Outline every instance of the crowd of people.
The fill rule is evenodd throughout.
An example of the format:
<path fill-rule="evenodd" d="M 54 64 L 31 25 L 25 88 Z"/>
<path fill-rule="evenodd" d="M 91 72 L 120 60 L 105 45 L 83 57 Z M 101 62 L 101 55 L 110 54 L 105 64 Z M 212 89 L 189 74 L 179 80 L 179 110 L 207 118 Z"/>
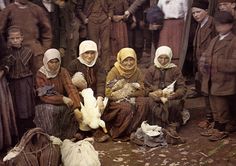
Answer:
<path fill-rule="evenodd" d="M 0 0 L 0 96 L 0 149 L 5 150 L 19 141 L 23 134 L 31 128 L 40 127 L 49 135 L 53 135 L 62 139 L 69 138 L 83 139 L 87 136 L 93 136 L 97 142 L 104 142 L 111 138 L 114 141 L 128 141 L 130 137 L 144 121 L 151 125 L 158 125 L 164 128 L 166 132 L 174 136 L 178 135 L 178 131 L 184 122 L 183 112 L 187 89 L 186 80 L 182 74 L 183 70 L 188 70 L 181 65 L 185 56 L 188 60 L 191 52 L 193 74 L 195 78 L 195 90 L 191 97 L 202 95 L 206 103 L 206 118 L 197 125 L 205 130 L 200 135 L 208 137 L 210 141 L 218 141 L 228 136 L 228 132 L 236 131 L 236 102 L 236 23 L 235 0 L 217 0 L 217 4 L 212 4 L 205 0 L 115 0 L 104 0 L 50 1 L 44 0 L 40 1 L 16 0 L 10 3 Z M 108 133 L 100 129 L 83 130 L 79 122 L 83 120 L 80 103 L 84 102 L 80 92 L 88 87 L 95 91 L 96 103 L 101 115 L 101 119 L 105 121 Z M 155 49 L 154 57 L 150 59 L 151 65 L 144 71 L 139 67 L 139 63 L 145 50 L 150 54 L 151 47 Z M 106 96 L 109 100 L 106 108 L 103 101 Z M 214 6 L 215 13 L 210 13 L 210 6 Z M 188 48 L 194 51 L 183 51 Z M 191 37 L 190 33 L 194 33 L 194 38 Z M 185 40 L 189 40 L 189 47 Z M 171 86 L 170 91 L 165 89 Z M 195 23 L 195 28 L 191 28 Z M 186 59 L 185 63 L 189 63 Z"/>

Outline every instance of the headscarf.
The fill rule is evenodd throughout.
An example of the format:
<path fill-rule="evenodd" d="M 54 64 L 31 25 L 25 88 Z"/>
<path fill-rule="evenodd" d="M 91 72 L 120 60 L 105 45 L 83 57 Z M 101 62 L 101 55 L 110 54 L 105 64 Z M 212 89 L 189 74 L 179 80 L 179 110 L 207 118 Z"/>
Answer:
<path fill-rule="evenodd" d="M 46 78 L 55 78 L 57 75 L 60 69 L 61 62 L 61 58 L 60 53 L 57 49 L 51 48 L 52 49 L 48 49 L 44 54 L 43 61 L 43 66 L 38 70 L 41 72 L 44 74 L 45 74 Z M 57 70 L 55 71 L 51 71 L 48 67 L 48 62 L 53 59 L 58 59 L 60 64 Z"/>
<path fill-rule="evenodd" d="M 136 72 L 137 68 L 137 59 L 135 51 L 131 48 L 123 48 L 118 52 L 117 56 L 117 60 L 114 65 L 116 69 L 117 69 L 121 76 L 126 77 L 124 78 L 129 78 Z M 125 68 L 123 65 L 122 67 L 122 63 L 126 58 L 130 57 L 134 59 L 135 61 L 134 65 L 130 68 Z"/>
<path fill-rule="evenodd" d="M 86 40 L 82 42 L 81 43 L 79 46 L 79 57 L 77 59 L 83 64 L 89 67 L 90 67 L 94 66 L 97 60 L 98 56 L 97 45 L 94 41 L 90 40 Z M 85 53 L 86 52 L 88 51 L 95 51 L 95 57 L 93 61 L 89 64 L 82 58 L 81 54 Z"/>
<path fill-rule="evenodd" d="M 156 50 L 155 54 L 154 63 L 154 65 L 158 68 L 166 69 L 176 67 L 176 65 L 172 63 L 171 62 L 172 56 L 173 56 L 171 48 L 167 46 L 161 46 Z M 169 57 L 169 61 L 166 65 L 162 66 L 160 63 L 159 64 L 158 57 L 162 55 L 166 55 Z"/>

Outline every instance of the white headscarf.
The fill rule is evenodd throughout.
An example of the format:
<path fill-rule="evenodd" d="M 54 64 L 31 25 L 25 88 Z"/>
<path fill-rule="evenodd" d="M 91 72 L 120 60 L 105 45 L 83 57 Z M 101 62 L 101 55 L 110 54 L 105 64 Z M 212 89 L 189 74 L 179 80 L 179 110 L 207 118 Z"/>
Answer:
<path fill-rule="evenodd" d="M 52 78 L 56 77 L 60 69 L 61 62 L 61 58 L 60 53 L 57 49 L 51 48 L 52 49 L 48 49 L 44 54 L 43 61 L 43 66 L 38 70 L 41 72 L 44 74 L 45 74 L 46 78 Z M 60 64 L 57 70 L 55 71 L 51 71 L 48 67 L 48 62 L 53 59 L 58 59 Z"/>
<path fill-rule="evenodd" d="M 177 66 L 173 63 L 171 63 L 172 56 L 173 56 L 171 48 L 167 46 L 159 46 L 161 47 L 157 48 L 156 53 L 155 51 L 154 65 L 158 68 L 166 69 L 175 67 Z M 167 55 L 169 58 L 169 62 L 165 65 L 164 66 L 159 63 L 158 58 L 158 57 L 162 55 Z"/>
<path fill-rule="evenodd" d="M 86 40 L 82 42 L 81 43 L 79 46 L 79 57 L 77 59 L 83 64 L 89 67 L 90 67 L 94 66 L 97 60 L 98 56 L 97 45 L 94 41 L 90 40 Z M 85 53 L 86 52 L 88 51 L 95 51 L 95 57 L 93 61 L 89 64 L 82 58 L 81 54 Z"/>

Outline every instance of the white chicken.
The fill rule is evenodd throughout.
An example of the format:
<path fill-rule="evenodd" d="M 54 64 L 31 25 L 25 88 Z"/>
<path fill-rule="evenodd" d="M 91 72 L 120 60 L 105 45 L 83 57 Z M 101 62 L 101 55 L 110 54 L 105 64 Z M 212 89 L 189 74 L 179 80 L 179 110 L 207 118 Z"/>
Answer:
<path fill-rule="evenodd" d="M 173 91 L 174 93 L 174 89 L 176 81 L 177 80 L 173 81 L 172 83 L 162 90 L 162 97 L 160 97 L 161 100 L 164 105 L 168 100 L 167 96 L 168 97 Z"/>
<path fill-rule="evenodd" d="M 145 121 L 143 121 L 141 125 L 141 128 L 143 132 L 149 136 L 157 136 L 161 134 L 162 129 L 163 128 L 157 125 L 150 125 Z"/>
<path fill-rule="evenodd" d="M 101 113 L 97 105 L 97 101 L 95 97 L 94 98 L 94 93 L 92 89 L 91 88 L 87 88 L 83 90 L 82 90 L 81 94 L 84 100 L 84 104 L 80 103 L 81 105 L 82 120 L 79 121 L 80 129 L 83 131 L 88 131 L 92 129 L 96 129 L 100 127 L 102 127 L 103 130 L 106 134 L 107 132 L 107 131 L 105 123 L 102 119 L 101 121 Z M 103 101 L 104 107 L 106 107 L 108 100 L 108 99 L 106 96 Z M 79 113 L 75 111 L 75 115 Z"/>

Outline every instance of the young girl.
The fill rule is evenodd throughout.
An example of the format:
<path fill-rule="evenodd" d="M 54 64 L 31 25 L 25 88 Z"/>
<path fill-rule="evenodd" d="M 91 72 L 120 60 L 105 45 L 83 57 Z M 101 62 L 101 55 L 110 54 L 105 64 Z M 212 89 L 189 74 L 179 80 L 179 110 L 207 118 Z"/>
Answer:
<path fill-rule="evenodd" d="M 117 140 L 126 141 L 129 139 L 131 132 L 135 131 L 146 117 L 147 105 L 147 99 L 141 96 L 144 96 L 143 76 L 141 70 L 137 66 L 137 59 L 135 51 L 131 48 L 123 48 L 118 52 L 117 57 L 117 62 L 115 62 L 114 66 L 109 72 L 107 76 L 107 83 L 106 88 L 107 95 L 111 101 L 107 109 L 106 109 L 102 118 L 107 122 L 108 128 L 110 134 L 113 140 Z M 124 84 L 119 87 L 115 89 L 114 86 L 118 84 L 118 82 Z M 127 87 L 122 91 L 122 87 Z M 113 86 L 113 82 L 115 85 Z"/>
<path fill-rule="evenodd" d="M 35 117 L 34 121 L 37 127 L 43 128 L 48 134 L 56 136 L 62 138 L 62 139 L 67 138 L 72 138 L 76 133 L 79 125 L 75 118 L 74 119 L 73 110 L 80 108 L 80 101 L 79 94 L 75 86 L 71 83 L 71 78 L 68 72 L 65 68 L 61 67 L 61 61 L 60 52 L 56 49 L 49 49 L 44 53 L 43 64 L 44 64 L 37 73 L 36 78 L 36 83 L 38 94 L 40 100 L 36 108 Z"/>
<path fill-rule="evenodd" d="M 150 108 L 150 112 L 148 116 L 148 122 L 151 124 L 157 124 L 165 128 L 170 127 L 175 127 L 173 128 L 179 127 L 182 122 L 182 118 L 181 111 L 183 110 L 184 102 L 183 98 L 186 92 L 186 89 L 184 80 L 180 70 L 175 64 L 171 63 L 172 51 L 169 47 L 165 46 L 160 46 L 156 51 L 154 61 L 154 65 L 149 68 L 146 73 L 145 78 L 145 86 L 150 97 L 150 102 L 149 104 Z M 174 85 L 172 90 L 169 94 L 165 94 L 163 89 L 170 85 L 170 84 Z"/>
<path fill-rule="evenodd" d="M 33 75 L 32 71 L 33 65 L 33 52 L 28 48 L 22 46 L 23 40 L 24 38 L 20 28 L 15 26 L 16 27 L 10 27 L 8 31 L 9 57 L 9 62 L 10 62 L 8 75 L 9 77 L 9 86 L 13 100 L 14 108 L 16 115 L 17 125 L 19 133 L 19 136 L 22 136 L 24 132 L 33 127 L 34 127 L 33 123 L 34 109 L 35 105 L 34 100 L 35 100 L 33 80 Z"/>

